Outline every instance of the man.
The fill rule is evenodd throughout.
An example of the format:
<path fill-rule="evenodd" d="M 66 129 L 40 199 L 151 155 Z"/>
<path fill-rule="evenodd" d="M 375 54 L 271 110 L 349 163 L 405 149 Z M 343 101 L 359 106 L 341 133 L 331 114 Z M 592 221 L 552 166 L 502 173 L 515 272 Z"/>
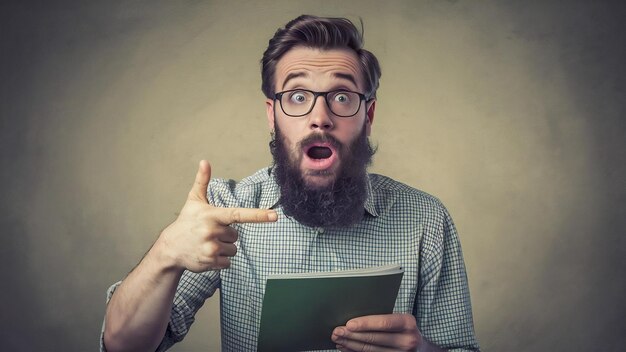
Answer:
<path fill-rule="evenodd" d="M 300 16 L 275 33 L 262 59 L 262 89 L 266 96 L 266 110 L 270 130 L 274 137 L 270 145 L 275 164 L 237 183 L 226 180 L 211 180 L 210 164 L 201 160 L 194 184 L 179 217 L 165 229 L 137 267 L 118 285 L 110 289 L 102 341 L 108 351 L 162 351 L 183 338 L 203 302 L 219 288 L 221 292 L 222 350 L 227 351 L 252 351 L 256 349 L 262 299 L 267 275 L 274 273 L 342 270 L 393 263 L 401 264 L 406 269 L 393 314 L 358 317 L 335 329 L 330 337 L 341 351 L 410 351 L 479 350 L 474 335 L 467 282 L 460 246 L 451 218 L 436 198 L 385 177 L 366 173 L 374 151 L 367 140 L 373 125 L 380 68 L 374 55 L 362 48 L 361 35 L 349 20 Z"/>

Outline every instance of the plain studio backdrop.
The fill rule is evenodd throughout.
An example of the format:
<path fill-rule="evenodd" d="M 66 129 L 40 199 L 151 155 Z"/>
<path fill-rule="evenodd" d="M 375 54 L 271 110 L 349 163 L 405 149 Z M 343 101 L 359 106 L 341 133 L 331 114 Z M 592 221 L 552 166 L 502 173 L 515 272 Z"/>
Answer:
<path fill-rule="evenodd" d="M 626 346 L 624 279 L 626 200 L 625 8 L 620 2 L 430 1 L 115 1 L 35 4 L 15 1 L 1 5 L 0 232 L 1 316 L 0 339 L 3 351 L 96 351 L 107 287 L 130 271 L 183 204 L 201 158 L 211 160 L 214 177 L 240 179 L 269 164 L 268 135 L 258 63 L 273 31 L 301 13 L 364 19 L 366 47 L 380 58 L 383 72 L 372 138 L 379 147 L 372 169 L 439 197 L 449 209 L 460 232 L 470 283 L 477 335 L 484 351 L 616 351 Z M 173 351 L 219 351 L 219 300 L 214 296 L 200 312 L 188 338 Z"/>

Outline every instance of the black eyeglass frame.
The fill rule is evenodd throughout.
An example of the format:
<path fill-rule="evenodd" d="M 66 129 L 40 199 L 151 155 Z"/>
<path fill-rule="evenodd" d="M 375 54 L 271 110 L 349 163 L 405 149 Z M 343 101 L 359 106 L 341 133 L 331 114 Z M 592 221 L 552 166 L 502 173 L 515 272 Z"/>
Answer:
<path fill-rule="evenodd" d="M 352 91 L 344 89 L 338 89 L 330 91 L 322 92 L 318 92 L 306 89 L 293 89 L 275 93 L 274 97 L 274 101 L 278 100 L 280 105 L 281 109 L 285 115 L 292 117 L 301 117 L 306 115 L 310 113 L 316 105 L 318 96 L 323 96 L 327 106 L 331 112 L 337 116 L 346 118 L 355 116 L 360 110 L 361 105 L 361 101 L 369 102 L 372 99 L 368 99 L 363 93 L 357 92 Z M 282 98 L 284 94 L 297 91 L 301 91 L 308 92 L 313 94 L 313 102 L 310 108 L 306 113 L 302 114 L 294 115 L 286 113 L 283 107 Z M 350 115 L 340 115 L 334 112 L 329 103 L 327 97 L 328 93 L 345 92 L 353 93 L 358 95 L 360 99 L 359 103 L 358 108 L 354 114 Z"/>

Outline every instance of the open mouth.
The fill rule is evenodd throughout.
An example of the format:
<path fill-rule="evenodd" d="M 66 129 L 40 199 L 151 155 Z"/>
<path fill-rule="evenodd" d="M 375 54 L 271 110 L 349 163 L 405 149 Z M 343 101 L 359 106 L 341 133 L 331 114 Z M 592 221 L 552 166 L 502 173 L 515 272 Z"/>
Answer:
<path fill-rule="evenodd" d="M 320 146 L 314 145 L 309 148 L 306 153 L 311 159 L 327 159 L 331 157 L 333 153 L 332 149 L 326 146 Z"/>
<path fill-rule="evenodd" d="M 338 154 L 336 149 L 331 143 L 323 142 L 316 142 L 304 147 L 303 151 L 304 155 L 302 162 L 305 169 L 314 170 L 326 170 L 332 167 L 338 160 Z"/>

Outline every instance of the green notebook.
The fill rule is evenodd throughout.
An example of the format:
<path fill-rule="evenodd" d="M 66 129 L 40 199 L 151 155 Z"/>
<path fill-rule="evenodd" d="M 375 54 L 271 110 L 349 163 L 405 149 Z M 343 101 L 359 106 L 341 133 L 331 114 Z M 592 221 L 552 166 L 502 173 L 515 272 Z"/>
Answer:
<path fill-rule="evenodd" d="M 334 349 L 335 345 L 330 338 L 335 327 L 345 325 L 347 321 L 355 317 L 378 314 L 390 314 L 393 310 L 404 270 L 397 264 L 377 267 L 344 271 L 273 275 L 268 276 L 263 303 L 258 344 L 258 352 L 300 351 L 326 349 Z"/>

